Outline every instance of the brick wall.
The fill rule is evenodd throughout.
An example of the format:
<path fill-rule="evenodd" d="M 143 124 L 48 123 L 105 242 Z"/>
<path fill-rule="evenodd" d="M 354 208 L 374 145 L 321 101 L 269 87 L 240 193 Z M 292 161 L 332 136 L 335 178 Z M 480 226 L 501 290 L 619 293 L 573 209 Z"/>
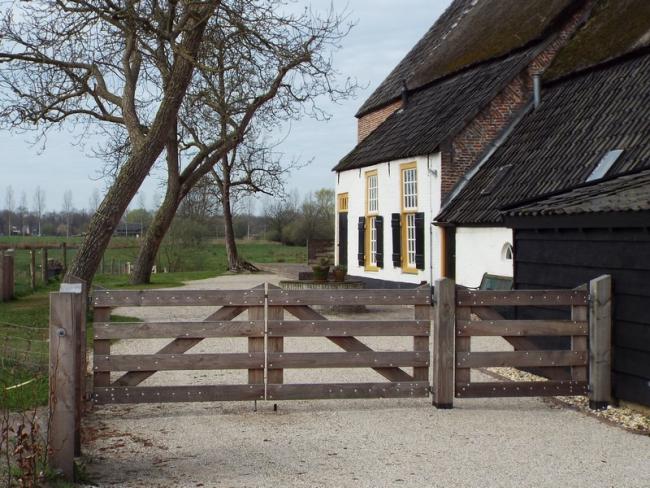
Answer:
<path fill-rule="evenodd" d="M 393 113 L 401 107 L 402 103 L 400 99 L 382 108 L 368 114 L 358 119 L 358 142 L 360 142 L 364 139 L 382 123 Z"/>
<path fill-rule="evenodd" d="M 508 125 L 513 118 L 530 100 L 532 96 L 532 76 L 542 72 L 550 65 L 560 48 L 565 44 L 585 18 L 591 8 L 591 2 L 572 17 L 564 26 L 556 39 L 531 61 L 526 69 L 506 86 L 453 140 L 450 145 L 442 149 L 442 161 L 441 182 L 443 199 L 452 189 L 459 179 L 471 169 L 487 150 L 489 145 Z"/>

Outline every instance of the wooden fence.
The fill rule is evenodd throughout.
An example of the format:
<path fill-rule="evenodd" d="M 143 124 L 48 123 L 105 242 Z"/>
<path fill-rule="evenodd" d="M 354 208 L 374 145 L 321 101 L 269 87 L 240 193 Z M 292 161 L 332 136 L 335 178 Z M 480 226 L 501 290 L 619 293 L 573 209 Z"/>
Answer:
<path fill-rule="evenodd" d="M 586 286 L 573 290 L 541 290 L 479 291 L 457 288 L 452 280 L 441 280 L 436 283 L 436 316 L 434 328 L 434 403 L 442 408 L 451 408 L 454 398 L 581 395 L 589 395 L 591 408 L 603 408 L 610 402 L 611 296 L 611 279 L 606 276 L 592 281 L 588 290 Z M 472 379 L 470 370 L 495 367 L 527 369 L 532 368 L 551 378 L 564 378 L 539 381 L 477 382 Z M 570 307 L 571 317 L 566 320 L 529 320 L 505 319 L 493 307 L 523 307 Z M 498 336 L 507 339 L 517 338 L 515 351 L 471 351 L 471 337 Z M 543 350 L 530 338 L 555 336 L 570 337 L 570 350 Z"/>
<path fill-rule="evenodd" d="M 82 285 L 62 285 L 61 292 L 51 294 L 50 331 L 50 464 L 72 480 L 74 454 L 80 453 L 79 426 L 83 399 L 91 399 L 95 404 L 173 402 L 424 397 L 433 392 L 433 403 L 439 408 L 451 408 L 455 398 L 589 394 L 591 407 L 600 409 L 609 403 L 610 387 L 611 282 L 607 276 L 591 281 L 589 289 L 533 291 L 474 291 L 457 288 L 452 279 L 436 281 L 434 301 L 429 286 L 405 290 L 284 290 L 265 284 L 249 290 L 189 290 L 99 291 L 94 294 L 93 380 L 91 389 L 85 393 L 85 295 Z M 217 309 L 200 321 L 111 322 L 111 310 L 116 307 L 171 307 L 175 306 L 213 307 Z M 180 370 L 247 370 L 247 379 L 234 384 L 142 386 L 143 382 L 160 371 Z M 364 368 L 373 370 L 386 380 L 373 382 L 289 383 L 284 380 L 287 369 Z M 412 317 L 400 320 L 356 320 L 329 320 L 313 306 L 386 305 L 412 308 Z M 476 382 L 470 375 L 471 369 L 496 367 L 539 368 L 544 372 L 558 371 L 562 374 L 540 382 Z M 573 316 L 566 320 L 507 320 L 493 307 L 533 305 L 547 307 L 570 307 Z M 247 340 L 247 352 L 200 353 L 184 354 L 207 338 L 239 337 Z M 124 339 L 169 339 L 168 343 L 154 354 L 115 354 L 113 342 Z M 338 346 L 341 352 L 285 352 L 285 338 L 321 338 Z M 479 352 L 471 350 L 471 337 L 502 336 L 515 346 L 515 351 Z M 377 351 L 364 342 L 365 337 L 412 337 L 412 347 Z M 539 350 L 532 338 L 557 335 L 571 337 L 571 350 Z M 429 344 L 433 324 L 433 352 Z M 432 364 L 434 377 L 428 376 Z"/>

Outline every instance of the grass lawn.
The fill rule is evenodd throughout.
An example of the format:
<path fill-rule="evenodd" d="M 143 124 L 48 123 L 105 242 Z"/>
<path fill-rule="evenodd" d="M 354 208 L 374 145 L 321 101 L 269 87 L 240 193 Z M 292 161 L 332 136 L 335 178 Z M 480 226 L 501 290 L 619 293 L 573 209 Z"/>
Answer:
<path fill-rule="evenodd" d="M 179 256 L 175 266 L 179 269 L 172 273 L 159 273 L 153 277 L 154 286 L 180 286 L 184 281 L 208 278 L 222 274 L 227 271 L 227 263 L 225 246 L 221 240 L 215 240 L 198 247 L 174 252 Z M 114 238 L 105 254 L 102 266 L 94 280 L 96 284 L 107 287 L 121 287 L 127 285 L 125 275 L 117 273 L 119 268 L 123 268 L 127 262 L 134 262 L 138 252 L 138 241 L 134 238 Z M 306 262 L 306 248 L 289 246 L 263 241 L 242 241 L 238 243 L 239 254 L 248 261 L 261 263 L 280 262 Z M 30 254 L 28 250 L 15 249 L 15 270 L 16 296 L 21 297 L 30 294 Z M 3 236 L 0 240 L 0 244 L 21 245 L 36 245 L 40 244 L 59 245 L 65 241 L 71 246 L 80 244 L 80 238 L 37 237 Z M 37 291 L 49 290 L 41 280 L 40 266 L 41 262 L 41 250 L 36 250 L 37 279 Z M 160 253 L 160 262 L 159 271 L 171 267 L 166 264 L 171 258 L 164 247 Z M 63 262 L 62 249 L 48 249 L 48 258 Z M 72 249 L 68 251 L 68 263 L 72 260 L 77 250 Z M 116 274 L 110 273 L 112 267 Z"/>
<path fill-rule="evenodd" d="M 19 410 L 47 403 L 47 382 L 49 303 L 49 292 L 59 290 L 58 280 L 48 284 L 39 283 L 36 292 L 32 293 L 29 287 L 29 251 L 16 249 L 15 253 L 16 259 L 16 289 L 17 299 L 7 303 L 0 303 L 0 408 Z M 128 276 L 124 274 L 97 274 L 93 284 L 108 288 L 154 288 L 180 286 L 187 281 L 208 278 L 222 274 L 228 270 L 225 247 L 221 241 L 208 243 L 200 248 L 184 250 L 181 263 L 183 271 L 153 274 L 151 286 L 128 286 Z M 291 247 L 269 242 L 251 241 L 237 243 L 241 256 L 249 261 L 260 263 L 283 262 L 306 262 L 306 247 Z M 136 245 L 135 239 L 115 239 L 106 255 L 115 260 L 134 261 L 138 248 L 124 247 Z M 38 238 L 0 237 L 0 243 L 51 244 L 59 243 L 66 239 L 54 238 Z M 48 257 L 60 259 L 61 250 L 49 250 Z M 126 318 L 115 316 L 113 320 L 126 320 Z M 70 261 L 74 251 L 68 251 Z M 78 239 L 71 239 L 67 242 L 78 242 Z M 37 266 L 41 259 L 37 255 Z M 87 337 L 93 337 L 90 330 Z"/>

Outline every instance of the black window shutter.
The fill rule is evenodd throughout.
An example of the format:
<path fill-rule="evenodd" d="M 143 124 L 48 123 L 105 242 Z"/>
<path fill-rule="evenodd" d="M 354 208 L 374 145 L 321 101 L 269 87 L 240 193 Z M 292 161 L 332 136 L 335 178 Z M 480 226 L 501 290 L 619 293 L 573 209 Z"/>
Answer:
<path fill-rule="evenodd" d="M 392 261 L 394 267 L 401 267 L 401 214 L 397 213 L 393 213 L 391 216 L 392 242 Z"/>
<path fill-rule="evenodd" d="M 375 225 L 377 240 L 376 263 L 378 268 L 383 268 L 384 264 L 384 253 L 383 224 L 383 216 L 375 216 Z"/>
<path fill-rule="evenodd" d="M 416 213 L 415 216 L 415 231 L 416 243 L 415 247 L 416 253 L 415 260 L 417 269 L 421 270 L 425 270 L 425 213 Z"/>
<path fill-rule="evenodd" d="M 359 217 L 358 226 L 358 262 L 359 266 L 365 266 L 365 217 Z"/>

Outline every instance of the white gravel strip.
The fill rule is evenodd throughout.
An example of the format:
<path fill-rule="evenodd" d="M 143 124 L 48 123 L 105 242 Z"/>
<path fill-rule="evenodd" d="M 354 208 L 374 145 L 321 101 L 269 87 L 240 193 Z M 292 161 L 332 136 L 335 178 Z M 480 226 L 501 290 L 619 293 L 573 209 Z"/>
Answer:
<path fill-rule="evenodd" d="M 650 438 L 630 433 L 574 411 L 554 407 L 536 399 L 457 399 L 454 410 L 438 411 L 430 405 L 430 399 L 401 399 L 391 400 L 308 401 L 278 402 L 278 412 L 273 412 L 273 402 L 259 402 L 255 413 L 252 402 L 109 406 L 99 406 L 86 419 L 88 471 L 97 486 L 146 487 L 414 487 L 483 486 L 512 487 L 533 486 L 650 487 Z M 199 384 L 245 382 L 245 372 L 210 372 L 160 372 L 143 384 Z M 285 371 L 285 382 L 382 381 L 381 377 L 369 370 Z M 211 312 L 197 307 L 180 307 L 173 309 L 119 309 L 118 313 L 150 319 L 202 319 Z M 225 276 L 191 283 L 190 288 L 249 288 L 265 280 L 278 283 L 279 277 L 268 275 Z M 340 350 L 325 339 L 288 339 L 285 345 L 287 351 L 333 351 Z M 245 339 L 204 341 L 190 352 L 245 351 Z M 114 346 L 115 352 L 152 352 L 169 341 L 151 341 L 145 349 L 142 341 L 122 341 Z M 411 339 L 363 339 L 376 349 L 408 349 Z M 411 317 L 408 308 L 387 314 L 385 310 L 374 309 L 363 317 Z"/>

